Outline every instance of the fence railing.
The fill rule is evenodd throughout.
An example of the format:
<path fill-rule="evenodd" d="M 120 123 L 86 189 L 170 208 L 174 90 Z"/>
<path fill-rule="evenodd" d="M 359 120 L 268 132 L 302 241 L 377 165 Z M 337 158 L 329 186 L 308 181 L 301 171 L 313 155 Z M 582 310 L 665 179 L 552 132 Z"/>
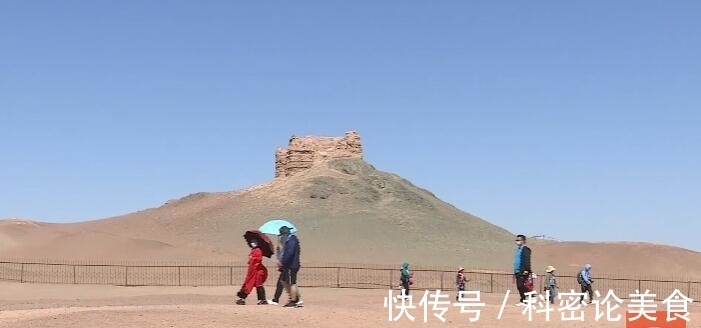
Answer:
<path fill-rule="evenodd" d="M 60 284 L 84 284 L 130 286 L 240 286 L 246 274 L 246 266 L 242 264 L 212 265 L 160 265 L 50 263 L 7 261 L 0 261 L 0 280 L 25 283 Z M 298 283 L 300 287 L 318 287 L 372 289 L 397 289 L 399 284 L 399 269 L 354 266 L 303 266 L 298 275 Z M 676 290 L 695 300 L 701 298 L 701 281 L 686 281 L 661 279 L 614 277 L 607 275 L 603 277 L 595 277 L 594 290 L 600 291 L 602 297 L 611 289 L 619 298 L 626 299 L 637 290 L 642 293 L 648 290 L 659 300 L 665 299 Z M 486 293 L 504 293 L 508 290 L 516 291 L 513 275 L 507 273 L 467 271 L 466 274 L 470 280 L 466 289 Z M 432 290 L 455 291 L 455 271 L 428 269 L 414 269 L 413 272 L 417 282 L 411 288 L 417 290 Z M 580 288 L 574 275 L 558 275 L 559 293 L 574 291 L 579 292 Z M 277 278 L 277 271 L 270 269 L 267 285 L 274 286 Z M 535 283 L 538 292 L 543 289 L 542 276 Z"/>

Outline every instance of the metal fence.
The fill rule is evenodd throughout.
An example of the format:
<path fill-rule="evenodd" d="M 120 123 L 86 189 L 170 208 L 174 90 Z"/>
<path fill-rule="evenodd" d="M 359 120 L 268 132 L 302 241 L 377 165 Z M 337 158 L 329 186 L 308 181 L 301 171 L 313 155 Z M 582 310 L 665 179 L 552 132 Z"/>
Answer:
<path fill-rule="evenodd" d="M 56 263 L 23 261 L 0 261 L 0 280 L 25 283 L 62 284 L 84 284 L 130 286 L 240 286 L 246 274 L 246 265 L 242 264 L 147 264 Z M 330 266 L 304 266 L 298 274 L 299 287 L 316 287 L 374 289 L 397 289 L 399 284 L 399 270 L 385 267 L 328 265 Z M 662 300 L 666 298 L 676 290 L 693 299 L 701 298 L 701 281 L 620 277 L 609 275 L 595 276 L 594 289 L 600 291 L 602 297 L 611 289 L 619 298 L 629 299 L 630 294 L 647 290 L 656 295 L 655 299 Z M 468 290 L 502 294 L 509 290 L 515 291 L 513 275 L 507 273 L 476 271 L 465 271 L 470 281 L 467 286 Z M 451 291 L 455 290 L 455 271 L 435 269 L 413 269 L 416 282 L 411 288 L 415 290 L 434 290 Z M 575 274 L 557 276 L 560 293 L 572 291 L 580 292 Z M 267 282 L 271 286 L 276 283 L 277 271 L 270 270 Z M 538 292 L 543 289 L 543 280 L 540 276 L 535 283 Z"/>

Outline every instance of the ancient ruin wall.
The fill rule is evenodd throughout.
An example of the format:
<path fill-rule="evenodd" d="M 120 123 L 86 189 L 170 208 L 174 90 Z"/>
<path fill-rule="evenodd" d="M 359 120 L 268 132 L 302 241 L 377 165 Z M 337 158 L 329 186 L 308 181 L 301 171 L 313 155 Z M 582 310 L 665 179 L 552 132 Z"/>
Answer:
<path fill-rule="evenodd" d="M 287 148 L 277 148 L 275 155 L 275 178 L 290 176 L 300 171 L 305 170 L 320 162 L 338 158 L 363 158 L 363 152 L 359 133 L 355 131 L 350 131 L 345 133 L 343 137 L 331 137 L 309 136 L 301 137 L 293 136 L 291 137 Z"/>

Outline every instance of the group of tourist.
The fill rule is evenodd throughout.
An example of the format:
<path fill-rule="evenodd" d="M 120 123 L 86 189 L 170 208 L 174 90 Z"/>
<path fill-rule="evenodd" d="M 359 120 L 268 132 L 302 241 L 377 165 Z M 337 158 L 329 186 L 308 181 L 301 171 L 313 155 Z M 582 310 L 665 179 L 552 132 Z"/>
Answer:
<path fill-rule="evenodd" d="M 524 235 L 518 234 L 515 240 L 517 246 L 514 258 L 513 270 L 514 274 L 514 278 L 519 294 L 519 301 L 515 306 L 526 306 L 527 293 L 534 291 L 534 282 L 537 277 L 531 267 L 531 259 L 532 251 L 526 244 L 527 239 Z M 555 274 L 556 268 L 550 265 L 545 270 L 546 274 L 544 279 L 543 292 L 548 294 L 549 302 L 553 305 L 558 293 L 558 288 L 557 279 Z M 577 274 L 577 280 L 581 288 L 581 293 L 586 293 L 590 304 L 593 299 L 593 291 L 592 286 L 593 280 L 590 273 L 592 266 L 587 263 L 582 270 Z M 400 286 L 403 290 L 404 296 L 409 296 L 411 285 L 413 285 L 413 273 L 410 272 L 408 263 L 404 262 L 400 269 Z M 458 293 L 455 300 L 459 300 L 459 293 L 465 290 L 466 283 L 470 281 L 465 275 L 463 267 L 459 267 L 456 276 L 455 282 Z M 583 298 L 580 302 L 586 302 Z"/>
<path fill-rule="evenodd" d="M 526 244 L 526 237 L 520 233 L 516 238 L 517 247 L 514 259 L 514 275 L 519 293 L 520 299 L 516 306 L 525 306 L 527 297 L 526 293 L 533 292 L 533 283 L 535 276 L 531 268 L 531 249 Z M 543 292 L 547 294 L 549 298 L 549 303 L 554 304 L 559 289 L 555 273 L 556 268 L 549 264 L 545 271 L 546 273 L 543 286 Z M 592 268 L 591 264 L 586 264 L 582 270 L 577 273 L 577 280 L 581 289 L 581 293 L 586 293 L 590 304 L 593 300 L 594 295 L 592 287 L 593 280 L 590 272 Z M 583 297 L 580 301 L 583 303 L 587 302 Z"/>
<path fill-rule="evenodd" d="M 259 240 L 252 240 L 248 243 L 251 249 L 249 256 L 247 275 L 241 288 L 237 294 L 238 298 L 235 304 L 246 305 L 245 300 L 255 287 L 259 305 L 278 304 L 283 290 L 287 291 L 290 300 L 283 307 L 292 308 L 302 306 L 301 294 L 297 284 L 297 277 L 300 267 L 300 243 L 296 235 L 292 233 L 290 227 L 283 226 L 279 228 L 278 241 L 276 249 L 279 275 L 275 293 L 273 299 L 267 300 L 264 285 L 268 277 L 267 269 L 263 264 L 263 251 Z M 526 244 L 526 237 L 520 233 L 516 238 L 516 249 L 513 266 L 514 278 L 519 294 L 519 302 L 515 305 L 520 306 L 526 305 L 527 293 L 532 292 L 534 288 L 535 275 L 531 267 L 531 259 L 532 251 Z M 546 273 L 543 286 L 543 292 L 549 294 L 549 302 L 553 305 L 558 293 L 558 285 L 554 267 L 549 265 L 546 269 Z M 590 273 L 592 266 L 588 264 L 578 273 L 577 278 L 582 293 L 588 293 L 590 303 L 593 299 L 592 280 Z M 409 262 L 404 262 L 400 269 L 400 284 L 405 296 L 409 296 L 411 287 L 414 283 L 414 275 L 409 269 Z M 459 292 L 465 291 L 466 284 L 470 281 L 464 273 L 464 268 L 460 267 L 457 272 L 455 281 L 458 292 L 455 300 L 459 300 Z"/>
<path fill-rule="evenodd" d="M 263 251 L 260 243 L 264 241 L 254 239 L 249 242 L 251 249 L 249 256 L 247 273 L 242 286 L 237 294 L 238 298 L 235 304 L 242 305 L 246 305 L 245 300 L 255 287 L 257 293 L 258 305 L 278 304 L 284 288 L 290 299 L 283 307 L 290 308 L 302 307 L 303 303 L 300 291 L 297 286 L 297 277 L 300 267 L 300 245 L 299 240 L 296 235 L 291 233 L 290 227 L 283 226 L 279 229 L 278 242 L 276 249 L 279 275 L 276 288 L 273 299 L 269 300 L 266 297 L 264 285 L 268 277 L 267 269 L 263 263 Z"/>

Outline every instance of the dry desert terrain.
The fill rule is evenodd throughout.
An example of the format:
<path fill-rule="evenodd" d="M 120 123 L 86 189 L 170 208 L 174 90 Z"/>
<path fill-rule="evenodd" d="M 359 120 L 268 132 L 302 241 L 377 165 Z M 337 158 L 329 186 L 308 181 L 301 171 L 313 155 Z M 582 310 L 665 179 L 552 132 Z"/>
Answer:
<path fill-rule="evenodd" d="M 422 291 L 415 291 L 414 309 L 408 311 L 414 318 L 414 322 L 403 316 L 395 321 L 388 320 L 389 312 L 383 303 L 388 294 L 387 290 L 312 288 L 304 289 L 304 307 L 291 309 L 273 305 L 258 306 L 254 304 L 239 306 L 233 303 L 234 288 L 230 287 L 131 287 L 76 285 L 52 285 L 9 283 L 0 283 L 2 298 L 0 302 L 0 327 L 7 328 L 74 328 L 79 327 L 122 328 L 150 327 L 155 328 L 190 327 L 371 327 L 467 327 L 624 327 L 623 321 L 608 322 L 605 316 L 595 321 L 596 309 L 592 307 L 583 308 L 583 321 L 563 321 L 557 303 L 551 314 L 550 321 L 546 323 L 544 313 L 533 313 L 531 322 L 522 312 L 524 308 L 512 305 L 518 300 L 513 294 L 508 298 L 500 319 L 497 320 L 505 295 L 483 294 L 480 301 L 485 304 L 477 321 L 469 323 L 472 314 L 460 313 L 460 308 L 451 305 L 444 314 L 445 322 L 440 321 L 429 306 L 427 310 L 427 322 L 423 323 L 423 311 L 419 303 Z M 701 327 L 701 307 L 691 303 L 689 327 Z M 622 313 L 631 303 L 625 300 L 623 305 L 612 313 L 612 318 Z M 658 310 L 665 310 L 665 305 L 657 302 Z M 393 317 L 399 314 L 399 309 L 394 309 Z M 272 293 L 272 288 L 268 287 L 268 293 Z M 449 300 L 453 302 L 453 293 Z"/>

